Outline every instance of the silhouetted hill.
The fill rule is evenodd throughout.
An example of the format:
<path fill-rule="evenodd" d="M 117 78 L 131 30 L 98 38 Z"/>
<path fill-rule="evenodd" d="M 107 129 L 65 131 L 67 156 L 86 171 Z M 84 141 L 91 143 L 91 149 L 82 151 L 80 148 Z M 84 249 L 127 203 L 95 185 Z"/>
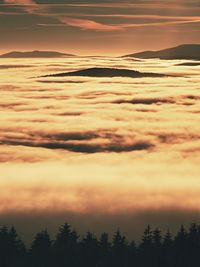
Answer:
<path fill-rule="evenodd" d="M 129 77 L 133 78 L 148 77 L 162 77 L 167 76 L 163 74 L 151 73 L 142 73 L 137 71 L 126 69 L 105 68 L 99 68 L 95 67 L 97 68 L 90 68 L 72 72 L 62 73 L 54 74 L 43 76 L 44 77 L 56 77 L 75 76 L 79 76 L 98 77 Z"/>
<path fill-rule="evenodd" d="M 31 51 L 23 52 L 13 51 L 2 55 L 0 55 L 0 58 L 54 58 L 70 56 L 75 56 L 71 54 L 67 54 L 53 51 Z"/>
<path fill-rule="evenodd" d="M 138 53 L 131 54 L 123 56 L 124 57 L 133 57 L 147 59 L 153 58 L 168 59 L 189 59 L 200 60 L 200 44 L 184 44 L 186 45 L 182 45 L 175 47 L 157 51 L 146 51 Z"/>

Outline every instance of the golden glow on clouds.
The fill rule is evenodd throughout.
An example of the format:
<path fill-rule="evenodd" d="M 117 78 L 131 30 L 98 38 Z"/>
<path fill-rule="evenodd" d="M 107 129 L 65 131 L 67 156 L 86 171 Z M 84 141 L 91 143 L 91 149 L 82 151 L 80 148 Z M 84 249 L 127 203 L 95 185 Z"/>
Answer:
<path fill-rule="evenodd" d="M 84 165 L 79 166 L 79 171 L 76 171 L 77 166 L 75 163 L 70 166 L 58 162 L 38 164 L 12 164 L 13 171 L 8 171 L 8 165 L 2 166 L 0 171 L 4 171 L 6 181 L 2 178 L 1 185 L 1 213 L 14 212 L 31 212 L 35 211 L 51 212 L 54 208 L 56 212 L 63 211 L 68 211 L 78 213 L 100 213 L 119 213 L 123 212 L 127 213 L 133 213 L 145 210 L 194 210 L 199 211 L 199 185 L 199 180 L 196 178 L 190 179 L 191 175 L 184 175 L 185 170 L 191 172 L 192 166 L 186 165 L 183 171 L 173 165 L 173 171 L 171 170 L 164 176 L 160 169 L 167 171 L 167 164 L 161 162 L 159 167 L 151 166 L 145 162 L 138 166 L 127 164 L 119 164 L 118 166 L 108 166 L 101 156 L 101 163 L 103 166 L 97 164 L 98 158 L 94 162 L 84 162 Z M 150 173 L 145 175 L 145 170 Z M 104 159 L 110 160 L 104 155 Z M 177 178 L 177 174 L 183 176 Z M 33 175 L 30 170 L 34 170 Z M 125 167 L 126 170 L 120 169 Z M 81 164 L 80 160 L 77 164 Z M 90 166 L 94 163 L 94 167 Z M 192 176 L 195 176 L 193 171 Z"/>
<path fill-rule="evenodd" d="M 200 197 L 199 169 L 200 151 L 200 139 L 199 112 L 200 102 L 199 85 L 200 81 L 199 66 L 191 67 L 175 66 L 182 61 L 170 61 L 148 60 L 134 61 L 134 59 L 116 58 L 75 57 L 66 59 L 22 59 L 17 59 L 14 65 L 12 60 L 2 60 L 0 67 L 1 90 L 0 111 L 0 141 L 1 147 L 0 162 L 0 213 L 19 212 L 49 212 L 53 210 L 62 212 L 85 213 L 100 213 L 119 214 L 123 212 L 130 214 L 140 211 L 163 210 L 170 210 L 199 211 Z M 143 71 L 174 74 L 179 77 L 134 79 L 126 78 L 89 78 L 85 77 L 45 78 L 32 78 L 44 74 L 69 71 L 93 66 L 102 66 L 135 69 Z"/>

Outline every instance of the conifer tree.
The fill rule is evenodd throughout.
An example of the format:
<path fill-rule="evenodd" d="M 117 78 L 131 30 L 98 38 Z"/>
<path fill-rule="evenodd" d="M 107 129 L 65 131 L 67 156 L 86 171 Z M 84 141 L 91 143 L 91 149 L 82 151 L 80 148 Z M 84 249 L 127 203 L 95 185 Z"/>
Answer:
<path fill-rule="evenodd" d="M 123 236 L 120 232 L 120 230 L 117 230 L 114 234 L 112 244 L 112 254 L 111 256 L 112 266 L 121 267 L 126 266 L 127 262 L 127 257 L 128 253 L 127 246 L 127 242 L 125 236 Z"/>
<path fill-rule="evenodd" d="M 96 266 L 98 265 L 100 260 L 99 255 L 99 243 L 97 239 L 91 232 L 87 232 L 86 236 L 82 239 L 81 243 L 82 261 L 82 266 L 85 267 L 85 266 L 90 267 Z"/>
<path fill-rule="evenodd" d="M 12 227 L 9 229 L 5 226 L 3 226 L 0 230 L 0 266 L 7 267 L 19 267 L 24 266 L 25 262 L 26 251 L 25 250 L 25 246 L 21 240 L 18 236 L 16 231 L 14 227 Z"/>
<path fill-rule="evenodd" d="M 50 237 L 46 229 L 37 234 L 31 245 L 30 251 L 29 262 L 29 266 L 36 267 L 49 267 L 51 262 L 51 242 Z"/>
<path fill-rule="evenodd" d="M 104 267 L 109 267 L 110 265 L 110 259 L 111 245 L 109 241 L 109 238 L 107 233 L 102 233 L 99 240 L 99 247 L 100 259 L 99 266 Z"/>
<path fill-rule="evenodd" d="M 139 261 L 141 266 L 144 267 L 148 266 L 152 266 L 153 261 L 152 260 L 153 244 L 152 231 L 150 225 L 148 225 L 144 232 L 143 236 L 142 237 L 142 241 L 139 247 Z"/>
<path fill-rule="evenodd" d="M 77 231 L 72 231 L 70 225 L 66 223 L 60 227 L 55 241 L 53 245 L 53 258 L 54 266 L 57 267 L 57 266 L 62 267 L 68 267 L 66 266 L 72 267 L 77 266 L 78 262 L 78 258 L 76 255 L 78 252 L 78 245 L 77 243 L 79 238 L 76 232 Z"/>

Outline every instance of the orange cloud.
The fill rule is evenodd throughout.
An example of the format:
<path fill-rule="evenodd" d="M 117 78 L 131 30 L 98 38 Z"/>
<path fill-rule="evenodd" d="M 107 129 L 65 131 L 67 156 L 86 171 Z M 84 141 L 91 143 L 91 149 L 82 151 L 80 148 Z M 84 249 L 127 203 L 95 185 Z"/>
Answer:
<path fill-rule="evenodd" d="M 60 17 L 58 20 L 66 25 L 80 28 L 84 30 L 105 31 L 116 31 L 123 30 L 129 28 L 141 27 L 160 26 L 174 25 L 196 23 L 200 22 L 200 17 L 189 18 L 187 20 L 186 17 L 176 18 L 169 18 L 168 17 L 169 21 L 161 22 L 141 23 L 132 23 L 112 24 L 107 24 L 101 23 L 91 20 L 85 19 L 81 19 Z"/>
<path fill-rule="evenodd" d="M 92 20 L 79 19 L 69 18 L 60 18 L 60 21 L 66 24 L 67 25 L 77 27 L 83 29 L 93 30 L 100 31 L 110 31 L 121 30 L 123 29 L 123 25 L 109 25 L 101 23 L 96 22 Z"/>
<path fill-rule="evenodd" d="M 5 3 L 10 5 L 14 5 L 12 4 L 16 5 L 23 6 L 24 10 L 28 12 L 29 13 L 34 13 L 35 11 L 36 10 L 37 10 L 40 5 L 36 4 L 33 0 L 4 0 Z"/>
<path fill-rule="evenodd" d="M 48 26 L 52 27 L 57 26 L 71 26 L 79 28 L 84 30 L 103 31 L 121 31 L 129 28 L 162 26 L 187 24 L 196 23 L 200 23 L 200 16 L 177 16 L 149 14 L 117 14 L 119 13 L 111 14 L 92 14 L 81 12 L 83 13 L 68 13 L 68 11 L 61 14 L 53 11 L 51 4 L 38 4 L 31 0 L 5 0 L 4 2 L 8 4 L 13 4 L 23 6 L 24 10 L 28 12 L 28 13 L 37 14 L 41 16 L 54 18 L 62 24 L 49 23 L 51 24 L 37 24 L 40 26 Z M 156 20 L 153 22 L 139 21 L 136 23 L 123 23 L 107 24 L 103 22 L 96 22 L 95 20 L 86 18 L 85 20 L 81 17 L 97 17 L 104 18 L 109 17 L 114 18 L 133 19 Z M 133 7 L 142 8 L 154 8 L 158 9 L 166 8 L 166 4 L 153 3 L 149 4 L 126 4 L 117 3 L 113 8 L 129 8 Z M 101 8 L 111 7 L 111 4 L 54 4 L 53 6 L 66 8 L 67 7 L 80 7 L 84 8 L 89 7 L 103 7 Z M 183 6 L 178 5 L 179 9 Z M 177 5 L 173 6 L 174 9 Z"/>

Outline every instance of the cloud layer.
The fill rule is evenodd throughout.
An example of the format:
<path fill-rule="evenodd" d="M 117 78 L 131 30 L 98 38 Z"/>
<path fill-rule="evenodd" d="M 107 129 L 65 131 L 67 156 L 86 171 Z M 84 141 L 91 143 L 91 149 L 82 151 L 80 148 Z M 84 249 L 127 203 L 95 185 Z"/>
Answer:
<path fill-rule="evenodd" d="M 200 103 L 199 86 L 199 66 L 178 66 L 187 61 L 170 61 L 150 60 L 136 61 L 124 58 L 104 57 L 76 57 L 57 59 L 33 59 L 29 60 L 19 59 L 16 65 L 9 59 L 4 59 L 0 71 L 0 88 L 1 92 L 0 109 L 0 174 L 0 217 L 13 223 L 19 213 L 23 218 L 43 213 L 44 220 L 48 221 L 50 214 L 54 212 L 55 218 L 59 218 L 59 214 L 65 214 L 64 218 L 84 218 L 88 228 L 92 226 L 93 217 L 109 218 L 109 223 L 115 227 L 127 225 L 120 218 L 136 218 L 144 226 L 146 217 L 155 223 L 154 218 L 146 215 L 153 212 L 157 214 L 156 224 L 164 225 L 163 218 L 169 214 L 183 214 L 169 223 L 176 226 L 181 220 L 187 222 L 199 213 L 200 193 L 199 173 L 200 147 L 199 107 Z M 96 66 L 103 67 L 120 67 L 145 72 L 157 72 L 175 75 L 167 78 L 143 78 L 137 79 L 119 78 L 59 77 L 35 78 L 52 72 L 55 67 L 58 72 L 67 72 Z M 81 219 L 78 227 L 83 227 Z"/>

